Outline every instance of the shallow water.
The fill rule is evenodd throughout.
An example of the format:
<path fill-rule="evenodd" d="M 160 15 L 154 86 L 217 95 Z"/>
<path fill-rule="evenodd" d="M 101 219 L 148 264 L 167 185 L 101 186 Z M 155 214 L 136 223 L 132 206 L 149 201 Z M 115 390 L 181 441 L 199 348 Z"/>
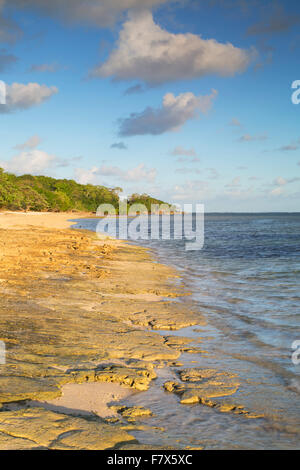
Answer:
<path fill-rule="evenodd" d="M 203 249 L 198 251 L 185 251 L 185 240 L 140 240 L 136 242 L 153 249 L 159 261 L 175 266 L 179 271 L 195 302 L 207 321 L 207 326 L 193 327 L 170 333 L 195 338 L 204 338 L 200 348 L 207 351 L 206 355 L 192 354 L 183 354 L 179 360 L 188 366 L 212 367 L 237 373 L 241 379 L 241 387 L 233 399 L 247 409 L 265 413 L 266 419 L 248 419 L 242 416 L 224 413 L 199 405 L 180 405 L 177 397 L 162 390 L 161 385 L 169 376 L 174 377 L 175 370 L 159 370 L 160 375 L 149 391 L 134 396 L 134 403 L 150 407 L 157 417 L 146 420 L 148 424 L 166 428 L 166 432 L 140 431 L 135 434 L 140 440 L 154 445 L 199 446 L 203 445 L 207 448 L 286 449 L 300 448 L 300 366 L 292 363 L 292 343 L 300 338 L 300 214 L 233 214 L 229 215 L 207 214 L 205 218 L 205 244 Z M 98 220 L 94 219 L 79 220 L 77 227 L 96 231 Z M 180 222 L 175 216 L 175 224 Z M 160 333 L 170 335 L 169 331 Z"/>

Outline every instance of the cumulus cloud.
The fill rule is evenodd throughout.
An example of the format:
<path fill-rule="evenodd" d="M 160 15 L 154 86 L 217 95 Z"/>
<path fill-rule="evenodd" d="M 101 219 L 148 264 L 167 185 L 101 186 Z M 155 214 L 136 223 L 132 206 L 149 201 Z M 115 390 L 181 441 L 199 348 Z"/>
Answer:
<path fill-rule="evenodd" d="M 146 135 L 144 134 L 158 135 L 170 131 L 178 131 L 188 120 L 196 118 L 200 112 L 205 113 L 211 108 L 213 99 L 217 96 L 217 90 L 212 90 L 211 95 L 197 96 L 190 92 L 182 93 L 176 97 L 171 93 L 167 93 L 164 97 L 162 107 L 157 109 L 149 107 L 140 113 L 133 113 L 127 118 L 119 120 L 119 134 L 123 136 Z"/>
<path fill-rule="evenodd" d="M 142 163 L 131 169 L 127 170 L 122 169 L 117 166 L 108 166 L 103 164 L 100 168 L 95 166 L 90 169 L 78 168 L 75 169 L 75 178 L 79 183 L 84 184 L 95 184 L 98 182 L 99 178 L 103 176 L 115 178 L 119 180 L 130 182 L 146 181 L 150 183 L 155 181 L 157 175 L 157 171 L 154 167 L 149 169 Z"/>
<path fill-rule="evenodd" d="M 63 159 L 38 149 L 37 148 L 43 140 L 37 135 L 33 135 L 24 143 L 16 145 L 13 149 L 19 152 L 9 160 L 5 161 L 0 161 L 0 167 L 4 168 L 7 171 L 19 175 L 25 174 L 42 175 L 49 175 L 49 170 L 51 171 L 57 168 L 66 167 L 76 164 L 83 158 L 80 156 L 74 157 L 67 159 Z"/>
<path fill-rule="evenodd" d="M 93 184 L 97 183 L 97 179 L 99 168 L 97 167 L 93 167 L 89 169 L 79 168 L 75 168 L 74 173 L 74 177 L 77 182 L 81 184 Z"/>
<path fill-rule="evenodd" d="M 131 13 L 128 21 L 125 22 L 121 31 L 117 47 L 110 55 L 108 59 L 93 70 L 92 75 L 102 77 L 113 77 L 118 80 L 128 80 L 139 79 L 152 86 L 173 80 L 197 78 L 213 74 L 224 76 L 232 76 L 245 70 L 255 55 L 254 50 L 247 51 L 236 47 L 230 43 L 222 44 L 213 39 L 204 39 L 200 36 L 191 33 L 181 34 L 169 33 L 154 22 L 151 12 L 147 11 Z"/>
<path fill-rule="evenodd" d="M 34 106 L 42 103 L 58 92 L 58 89 L 54 86 L 49 87 L 45 85 L 41 85 L 37 83 L 28 83 L 27 85 L 18 83 L 14 83 L 11 85 L 6 85 L 6 104 L 0 104 L 0 113 L 8 113 L 13 111 L 20 110 L 28 109 Z"/>
<path fill-rule="evenodd" d="M 10 159 L 12 160 L 0 162 L 0 166 L 6 170 L 13 173 L 18 175 L 27 174 L 37 175 L 44 174 L 49 167 L 53 166 L 56 160 L 56 157 L 45 152 L 41 150 L 34 149 L 26 151 L 22 151 Z"/>
<path fill-rule="evenodd" d="M 123 12 L 133 8 L 149 8 L 166 2 L 169 0 L 71 0 L 6 0 L 6 4 L 17 7 L 30 9 L 35 8 L 43 13 L 67 22 L 92 24 L 98 26 L 110 26 L 116 21 Z"/>

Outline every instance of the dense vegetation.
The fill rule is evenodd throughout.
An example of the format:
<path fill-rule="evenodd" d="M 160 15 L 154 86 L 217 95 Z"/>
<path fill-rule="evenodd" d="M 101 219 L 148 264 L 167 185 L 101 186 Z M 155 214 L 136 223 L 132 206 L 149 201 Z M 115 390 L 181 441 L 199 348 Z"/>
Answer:
<path fill-rule="evenodd" d="M 150 213 L 151 211 L 152 205 L 157 205 L 162 206 L 160 205 L 165 205 L 165 209 L 170 208 L 170 210 L 174 209 L 173 207 L 166 203 L 160 200 L 154 198 L 146 194 L 141 194 L 143 195 L 137 194 L 133 194 L 128 198 L 128 202 L 129 206 L 133 204 L 141 204 L 145 206 L 146 206 L 148 212 Z"/>
<path fill-rule="evenodd" d="M 68 211 L 81 211 L 96 212 L 99 205 L 104 203 L 111 204 L 118 210 L 119 202 L 119 194 L 122 190 L 118 188 L 113 189 L 89 184 L 85 185 L 79 184 L 73 180 L 61 179 L 56 179 L 44 176 L 35 176 L 29 175 L 17 176 L 5 172 L 0 167 L 0 210 L 3 209 L 15 211 L 21 210 L 32 211 L 51 211 L 55 212 Z M 151 209 L 151 204 L 161 204 L 162 202 L 148 196 L 134 194 L 129 199 L 129 203 L 137 202 L 145 204 L 147 208 Z"/>

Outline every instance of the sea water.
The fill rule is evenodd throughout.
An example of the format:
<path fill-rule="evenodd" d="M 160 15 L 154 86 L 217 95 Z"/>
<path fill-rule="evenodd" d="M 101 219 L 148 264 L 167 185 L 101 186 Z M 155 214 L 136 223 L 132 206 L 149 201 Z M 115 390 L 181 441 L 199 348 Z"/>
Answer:
<path fill-rule="evenodd" d="M 237 373 L 240 379 L 240 388 L 232 399 L 249 410 L 264 414 L 265 419 L 248 419 L 243 416 L 218 411 L 202 405 L 181 405 L 177 396 L 166 392 L 162 388 L 163 383 L 175 377 L 175 371 L 170 369 L 158 370 L 158 379 L 154 381 L 149 391 L 135 395 L 127 402 L 150 407 L 156 416 L 147 420 L 147 424 L 158 428 L 154 430 L 134 431 L 135 436 L 143 443 L 183 448 L 187 446 L 215 449 L 294 449 L 300 448 L 300 366 L 295 346 L 300 339 L 300 214 L 205 214 L 205 242 L 202 250 L 186 251 L 185 240 L 138 240 L 134 242 L 152 249 L 158 261 L 174 266 L 179 272 L 197 307 L 206 320 L 206 326 L 196 326 L 173 332 L 167 331 L 160 334 L 187 336 L 197 340 L 201 337 L 201 349 L 206 350 L 206 354 L 184 354 L 179 358 L 185 367 L 211 367 Z M 80 219 L 74 228 L 96 230 L 98 219 Z M 180 222 L 180 216 L 174 216 L 173 225 Z"/>

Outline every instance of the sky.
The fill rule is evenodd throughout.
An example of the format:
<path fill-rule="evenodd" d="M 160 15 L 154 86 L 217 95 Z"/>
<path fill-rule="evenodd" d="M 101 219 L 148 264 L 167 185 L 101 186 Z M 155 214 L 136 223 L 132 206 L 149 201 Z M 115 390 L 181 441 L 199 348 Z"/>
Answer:
<path fill-rule="evenodd" d="M 239 212 L 300 211 L 300 82 L 292 87 L 293 82 L 300 79 L 300 2 L 293 0 L 56 0 L 0 0 L 0 86 L 0 167 L 19 175 L 27 173 L 72 179 L 80 183 L 123 188 L 123 194 L 146 193 L 168 202 L 180 204 L 204 204 L 206 212 Z"/>

